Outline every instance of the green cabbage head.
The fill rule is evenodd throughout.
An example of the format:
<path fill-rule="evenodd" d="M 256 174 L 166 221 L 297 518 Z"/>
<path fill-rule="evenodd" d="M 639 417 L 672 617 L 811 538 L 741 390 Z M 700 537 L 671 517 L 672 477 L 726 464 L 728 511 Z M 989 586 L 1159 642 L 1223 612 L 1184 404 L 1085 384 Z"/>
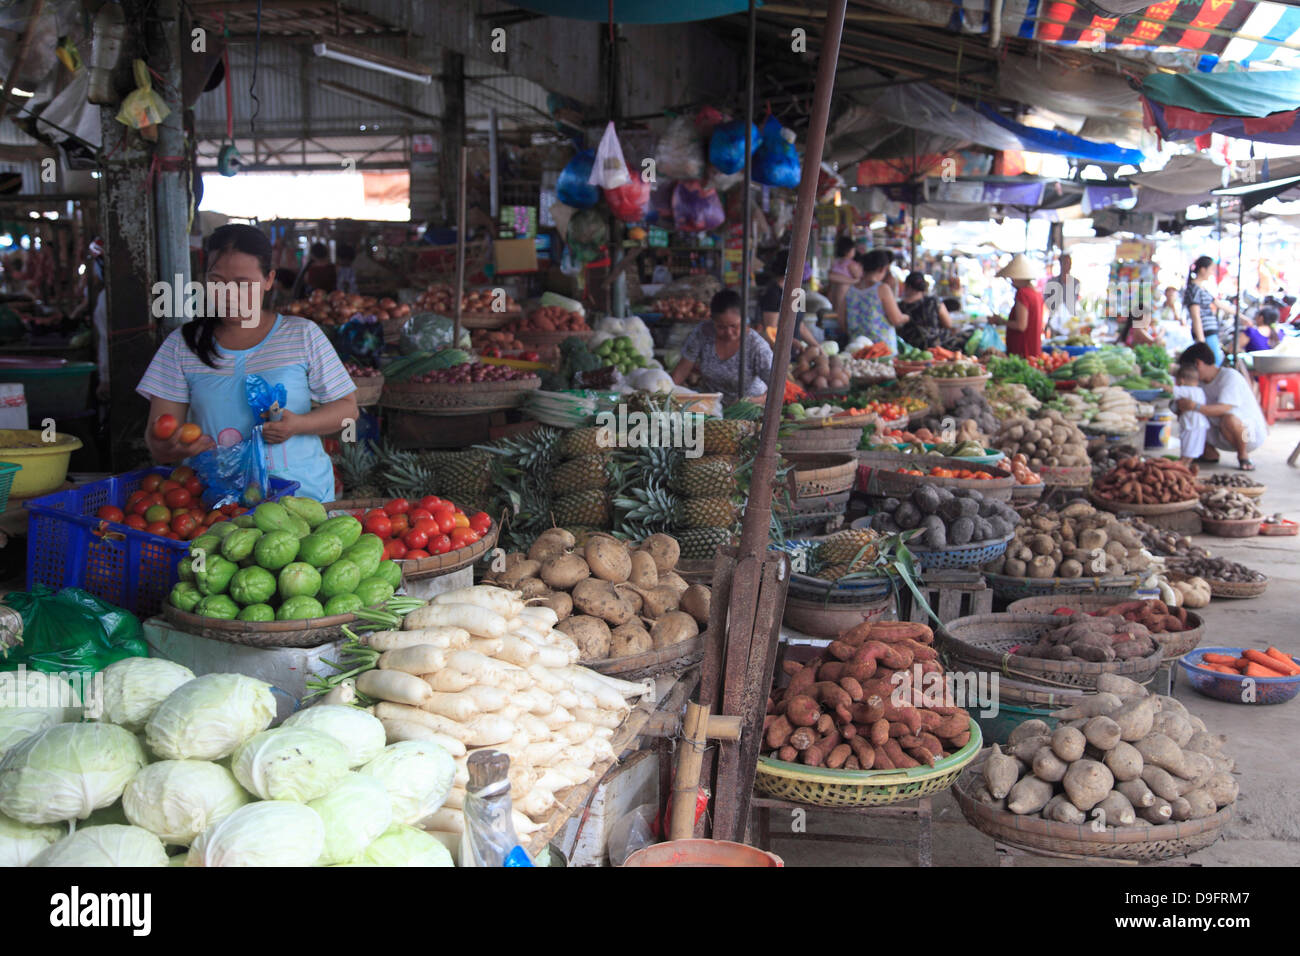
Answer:
<path fill-rule="evenodd" d="M 126 816 L 132 824 L 152 832 L 169 845 L 187 846 L 205 829 L 249 802 L 250 798 L 225 766 L 205 761 L 182 760 L 158 762 L 148 765 L 133 778 L 123 794 L 122 803 Z"/>
<path fill-rule="evenodd" d="M 390 798 L 384 785 L 378 778 L 350 772 L 340 785 L 324 796 L 312 801 L 308 805 L 320 815 L 325 825 L 325 848 L 319 865 L 331 865 L 358 861 L 370 843 L 390 827 L 393 814 Z"/>
<path fill-rule="evenodd" d="M 23 823 L 40 824 L 87 818 L 95 810 L 116 802 L 130 781 L 147 761 L 137 737 L 119 726 L 97 723 L 57 724 L 26 739 L 10 750 L 0 763 L 0 812 Z"/>
<path fill-rule="evenodd" d="M 119 825 L 104 825 L 81 828 L 43 851 L 29 865 L 35 867 L 120 867 L 167 866 L 167 858 L 163 844 L 155 835 L 139 827 Z"/>
<path fill-rule="evenodd" d="M 157 658 L 127 657 L 108 666 L 102 671 L 103 687 L 103 709 L 102 720 L 124 727 L 134 733 L 143 731 L 149 719 L 161 703 L 177 688 L 196 678 L 193 672 L 180 664 Z"/>
<path fill-rule="evenodd" d="M 306 804 L 284 801 L 264 801 L 247 804 L 206 829 L 191 845 L 186 865 L 208 867 L 302 867 L 316 865 L 325 847 L 325 828 L 320 816 Z"/>
<path fill-rule="evenodd" d="M 439 840 L 417 828 L 400 824 L 395 824 L 371 843 L 364 856 L 363 862 L 390 867 L 453 867 L 454 862 L 449 851 Z"/>
<path fill-rule="evenodd" d="M 381 720 L 362 710 L 351 706 L 318 704 L 296 712 L 286 719 L 281 726 L 319 731 L 336 739 L 347 751 L 349 768 L 359 767 L 371 761 L 383 751 L 386 743 L 386 733 Z"/>
<path fill-rule="evenodd" d="M 218 760 L 230 755 L 243 743 L 267 727 L 275 717 L 276 705 L 269 684 L 243 675 L 218 673 L 199 677 L 178 687 L 160 704 L 146 723 L 145 734 L 148 747 L 158 758 L 174 760 L 188 759 Z"/>
<path fill-rule="evenodd" d="M 361 773 L 376 777 L 383 782 L 391 798 L 395 822 L 414 825 L 434 813 L 441 807 L 452 787 L 456 770 L 455 761 L 445 748 L 429 741 L 402 741 L 387 746 L 381 754 L 361 769 Z"/>
<path fill-rule="evenodd" d="M 0 816 L 0 867 L 26 867 L 36 856 L 66 835 L 67 827 L 57 825 L 30 825 L 21 823 L 4 816 Z"/>
<path fill-rule="evenodd" d="M 306 803 L 328 794 L 343 781 L 348 772 L 347 751 L 336 739 L 319 731 L 289 727 L 283 727 L 259 733 L 236 750 L 232 758 L 231 767 L 237 780 L 246 790 L 264 800 L 286 800 Z"/>

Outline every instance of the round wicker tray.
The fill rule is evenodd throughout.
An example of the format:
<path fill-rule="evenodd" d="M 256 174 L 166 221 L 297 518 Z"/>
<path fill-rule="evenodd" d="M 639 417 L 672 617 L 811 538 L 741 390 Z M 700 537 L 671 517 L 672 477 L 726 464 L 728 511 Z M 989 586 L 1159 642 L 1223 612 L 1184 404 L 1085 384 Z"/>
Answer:
<path fill-rule="evenodd" d="M 1203 494 L 1221 490 L 1225 488 L 1251 498 L 1258 498 L 1262 497 L 1266 490 L 1266 485 L 1247 486 L 1247 487 L 1225 486 L 1201 483 L 1197 485 L 1198 491 Z"/>
<path fill-rule="evenodd" d="M 1141 579 L 1138 575 L 1106 578 L 1022 578 L 985 572 L 984 578 L 997 597 L 1007 600 L 1050 595 L 1085 594 L 1128 596 L 1135 591 Z"/>
<path fill-rule="evenodd" d="M 1088 495 L 1090 501 L 1098 508 L 1114 513 L 1128 513 L 1140 516 L 1150 516 L 1174 514 L 1195 509 L 1200 499 L 1191 499 L 1184 501 L 1155 504 L 1143 504 L 1120 502 L 1114 501 L 1093 492 Z"/>
<path fill-rule="evenodd" d="M 1201 519 L 1203 533 L 1224 538 L 1244 538 L 1257 536 L 1260 532 L 1262 518 L 1230 519 L 1215 519 L 1202 514 Z"/>
<path fill-rule="evenodd" d="M 1057 467 L 1049 466 L 1040 466 L 1037 470 L 1044 484 L 1068 487 L 1088 487 L 1092 481 L 1091 465 L 1088 466 Z"/>
<path fill-rule="evenodd" d="M 892 596 L 894 589 L 890 579 L 885 577 L 852 579 L 847 581 L 832 581 L 792 572 L 788 588 L 788 597 L 796 598 L 808 603 L 814 603 L 821 607 L 829 606 L 868 607 L 885 598 Z"/>
<path fill-rule="evenodd" d="M 782 620 L 787 626 L 813 637 L 835 638 L 845 631 L 863 622 L 880 619 L 895 609 L 893 593 L 869 602 L 850 604 L 828 602 L 823 599 L 805 599 L 787 594 Z"/>
<path fill-rule="evenodd" d="M 1061 625 L 1060 617 L 1044 614 L 1004 614 L 973 615 L 952 621 L 943 626 L 944 649 L 954 661 L 976 668 L 994 671 L 1002 675 L 1052 686 L 1094 688 L 1101 674 L 1115 674 L 1128 677 L 1141 683 L 1153 676 L 1163 660 L 1163 649 L 1159 646 L 1147 657 L 1098 663 L 1076 660 L 1061 661 L 1018 656 L 1012 653 L 1013 648 L 1028 641 L 1036 640 L 1040 633 Z"/>
<path fill-rule="evenodd" d="M 384 376 L 380 375 L 365 377 L 351 377 L 357 390 L 355 396 L 359 407 L 366 407 L 378 404 L 385 382 Z"/>
<path fill-rule="evenodd" d="M 480 313 L 462 313 L 461 322 L 463 328 L 470 329 L 481 329 L 494 330 L 499 329 L 508 323 L 521 317 L 521 310 Z"/>
<path fill-rule="evenodd" d="M 1008 535 L 999 539 L 939 550 L 933 550 L 917 547 L 909 543 L 908 548 L 922 569 L 960 569 L 977 567 L 1004 554 L 1009 542 L 1015 535 Z"/>
<path fill-rule="evenodd" d="M 1017 484 L 1012 487 L 1011 500 L 1016 505 L 1032 503 L 1041 498 L 1045 489 L 1045 483 L 1041 481 L 1037 484 L 1027 485 Z"/>
<path fill-rule="evenodd" d="M 1107 827 L 1099 832 L 1086 825 L 1063 824 L 1034 815 L 1019 815 L 981 803 L 973 797 L 974 787 L 981 778 L 985 754 L 965 767 L 952 789 L 966 820 L 975 828 L 1001 842 L 1038 854 L 1071 858 L 1104 858 L 1152 861 L 1184 856 L 1209 846 L 1218 840 L 1232 815 L 1232 806 L 1222 808 L 1213 817 L 1149 827 Z"/>
<path fill-rule="evenodd" d="M 894 470 L 892 466 L 874 467 L 868 465 L 866 492 L 871 495 L 882 497 L 907 497 L 921 484 L 928 484 L 951 489 L 974 489 L 980 491 L 986 499 L 1010 501 L 1015 482 L 1013 476 L 998 477 L 988 480 L 948 478 L 925 475 L 910 475 Z M 966 463 L 955 466 L 998 474 L 995 469 Z M 936 466 L 950 459 L 934 459 Z"/>
<path fill-rule="evenodd" d="M 420 580 L 444 575 L 471 565 L 495 547 L 500 531 L 499 522 L 493 521 L 487 533 L 468 546 L 441 554 L 417 559 L 396 561 L 402 572 L 403 580 Z M 332 517 L 339 514 L 364 512 L 376 508 L 382 508 L 388 499 L 345 499 L 326 504 L 327 513 Z"/>
<path fill-rule="evenodd" d="M 819 454 L 852 453 L 858 448 L 863 432 L 863 427 L 851 427 L 802 428 L 779 438 L 779 448 L 782 454 L 799 453 L 815 453 Z"/>
<path fill-rule="evenodd" d="M 850 807 L 881 806 L 913 799 L 946 790 L 953 784 L 967 765 L 978 756 L 983 743 L 978 724 L 972 719 L 970 730 L 971 737 L 966 746 L 930 767 L 917 767 L 906 770 L 854 771 L 825 769 L 784 762 L 765 756 L 759 756 L 755 786 L 761 793 L 780 799 L 822 807 Z"/>
<path fill-rule="evenodd" d="M 354 623 L 357 619 L 354 614 L 336 615 L 317 619 L 268 622 L 251 622 L 210 618 L 184 612 L 168 603 L 163 605 L 163 618 L 178 629 L 197 636 L 227 643 L 266 648 L 289 647 L 317 647 L 343 638 L 341 627 Z"/>
<path fill-rule="evenodd" d="M 618 677 L 624 680 L 634 681 L 680 671 L 699 663 L 704 656 L 707 633 L 702 633 L 684 642 L 643 653 L 616 658 L 590 661 L 579 661 L 580 665 L 600 673 Z"/>
<path fill-rule="evenodd" d="M 1007 613 L 1051 614 L 1056 608 L 1063 607 L 1081 610 L 1087 612 L 1105 609 L 1129 599 L 1121 597 L 1101 595 L 1069 595 L 1060 597 L 1047 597 L 1025 598 L 1014 602 L 1008 606 Z M 1191 611 L 1187 612 L 1189 628 L 1181 632 L 1151 633 L 1152 638 L 1162 647 L 1164 660 L 1176 659 L 1196 648 L 1204 638 L 1205 629 L 1203 618 Z"/>
<path fill-rule="evenodd" d="M 1257 597 L 1263 594 L 1268 586 L 1268 581 L 1236 582 L 1219 581 L 1207 579 L 1211 589 L 1211 595 L 1216 598 L 1245 599 Z"/>
<path fill-rule="evenodd" d="M 785 456 L 793 467 L 798 499 L 817 498 L 844 493 L 852 489 L 856 479 L 858 462 L 855 456 L 847 453 L 831 455 L 792 453 Z"/>
<path fill-rule="evenodd" d="M 384 387 L 380 402 L 384 407 L 433 415 L 471 415 L 513 408 L 520 404 L 526 394 L 539 388 L 542 380 L 534 375 L 517 380 L 496 382 L 479 382 L 467 384 L 388 383 Z"/>

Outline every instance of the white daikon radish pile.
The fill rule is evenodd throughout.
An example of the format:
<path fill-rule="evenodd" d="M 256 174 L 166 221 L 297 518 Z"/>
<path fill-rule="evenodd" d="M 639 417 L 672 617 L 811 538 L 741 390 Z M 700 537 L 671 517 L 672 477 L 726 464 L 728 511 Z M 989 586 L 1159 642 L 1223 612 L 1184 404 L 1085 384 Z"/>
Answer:
<path fill-rule="evenodd" d="M 375 657 L 376 666 L 355 676 L 355 692 L 376 702 L 371 710 L 384 726 L 389 744 L 406 740 L 428 740 L 442 745 L 455 759 L 456 775 L 451 794 L 443 808 L 421 825 L 454 851 L 463 830 L 462 804 L 468 779 L 467 760 L 473 749 L 487 747 L 507 753 L 511 760 L 511 779 L 516 828 L 521 836 L 536 830 L 556 806 L 555 792 L 590 781 L 596 765 L 617 757 L 609 740 L 639 698 L 653 694 L 653 681 L 634 683 L 615 679 L 579 666 L 580 649 L 570 636 L 555 628 L 559 618 L 551 608 L 526 606 L 519 592 L 483 584 L 444 593 L 404 616 L 401 630 L 374 632 L 358 639 L 362 652 Z"/>

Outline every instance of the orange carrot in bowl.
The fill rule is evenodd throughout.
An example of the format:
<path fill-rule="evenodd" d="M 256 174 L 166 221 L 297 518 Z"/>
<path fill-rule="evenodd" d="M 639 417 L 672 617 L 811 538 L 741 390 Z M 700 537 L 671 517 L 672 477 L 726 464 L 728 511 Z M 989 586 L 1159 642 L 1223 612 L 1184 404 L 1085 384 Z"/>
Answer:
<path fill-rule="evenodd" d="M 1254 664 L 1264 668 L 1276 671 L 1282 676 L 1293 676 L 1300 675 L 1300 668 L 1295 665 L 1281 662 L 1264 652 L 1252 649 L 1247 649 L 1242 652 L 1244 657 Z"/>
<path fill-rule="evenodd" d="M 1202 655 L 1202 660 L 1208 663 L 1232 666 L 1237 660 L 1234 656 L 1216 653 L 1206 653 Z"/>
<path fill-rule="evenodd" d="M 1245 676 L 1261 678 L 1274 678 L 1292 676 L 1292 675 L 1284 674 L 1271 668 L 1261 665 L 1252 661 L 1246 667 L 1244 671 Z"/>
<path fill-rule="evenodd" d="M 1293 658 L 1272 645 L 1266 649 L 1265 653 L 1270 657 L 1275 658 L 1278 662 L 1286 665 L 1289 667 L 1295 667 L 1297 666 Z"/>

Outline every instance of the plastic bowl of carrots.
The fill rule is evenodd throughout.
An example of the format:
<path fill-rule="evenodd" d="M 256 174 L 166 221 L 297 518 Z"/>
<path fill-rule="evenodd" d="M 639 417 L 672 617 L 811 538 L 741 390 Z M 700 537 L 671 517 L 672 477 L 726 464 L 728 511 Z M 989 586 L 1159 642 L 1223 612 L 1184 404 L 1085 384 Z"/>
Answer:
<path fill-rule="evenodd" d="M 1272 646 L 1265 650 L 1219 647 L 1202 647 L 1182 657 L 1179 662 L 1187 674 L 1193 689 L 1206 696 L 1229 703 L 1250 704 L 1276 704 L 1292 700 L 1300 691 L 1300 661 Z"/>

